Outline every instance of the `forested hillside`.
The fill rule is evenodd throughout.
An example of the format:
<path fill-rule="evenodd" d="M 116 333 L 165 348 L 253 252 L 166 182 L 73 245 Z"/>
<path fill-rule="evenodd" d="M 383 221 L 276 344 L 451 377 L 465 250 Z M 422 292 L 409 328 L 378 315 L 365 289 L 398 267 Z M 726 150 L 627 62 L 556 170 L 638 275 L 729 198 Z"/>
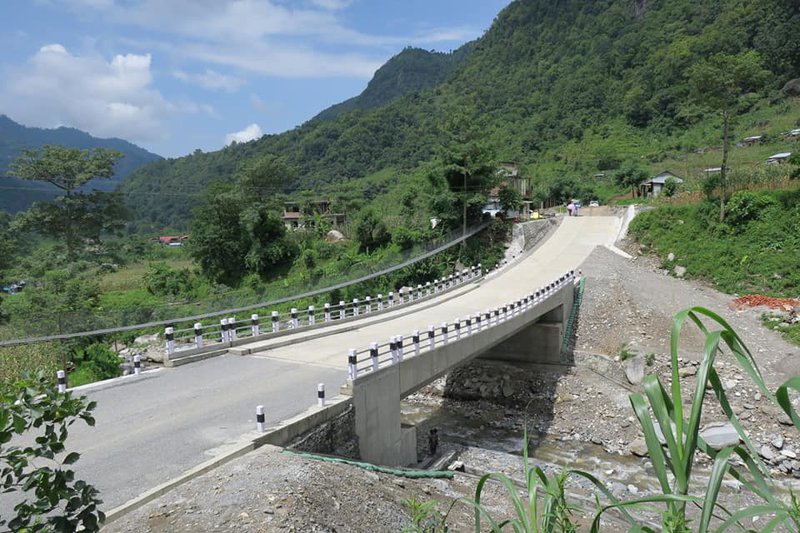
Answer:
<path fill-rule="evenodd" d="M 468 110 L 498 159 L 518 161 L 526 174 L 545 180 L 566 175 L 580 180 L 599 171 L 614 170 L 629 159 L 653 164 L 721 142 L 717 115 L 697 105 L 689 78 L 693 66 L 719 54 L 736 57 L 748 52 L 765 72 L 735 113 L 752 117 L 734 124 L 735 133 L 777 133 L 769 117 L 786 116 L 792 105 L 780 88 L 800 74 L 800 5 L 794 0 L 717 0 L 699 3 L 692 0 L 611 0 L 579 1 L 517 0 L 501 12 L 485 36 L 471 44 L 462 62 L 453 57 L 454 67 L 435 87 L 426 85 L 432 79 L 421 74 L 419 86 L 406 81 L 413 72 L 427 73 L 440 58 L 407 50 L 394 59 L 402 76 L 378 72 L 371 88 L 352 103 L 345 103 L 291 131 L 207 154 L 201 153 L 144 167 L 128 178 L 122 187 L 136 212 L 157 225 L 186 226 L 196 194 L 214 179 L 231 180 L 239 164 L 255 155 L 276 154 L 296 170 L 298 178 L 283 190 L 319 189 L 391 168 L 401 176 L 434 157 L 440 143 L 440 126 L 457 111 Z"/>
<path fill-rule="evenodd" d="M 145 164 L 162 158 L 122 139 L 99 139 L 77 129 L 62 127 L 55 129 L 32 128 L 18 124 L 4 115 L 0 115 L 0 210 L 15 212 L 29 208 L 34 201 L 49 200 L 56 194 L 56 188 L 44 183 L 18 180 L 4 175 L 10 163 L 18 157 L 24 149 L 38 148 L 47 144 L 53 144 L 84 149 L 100 147 L 118 150 L 124 154 L 117 164 L 114 178 L 107 180 L 99 180 L 89 183 L 87 187 L 107 191 L 115 189 L 123 178 Z"/>

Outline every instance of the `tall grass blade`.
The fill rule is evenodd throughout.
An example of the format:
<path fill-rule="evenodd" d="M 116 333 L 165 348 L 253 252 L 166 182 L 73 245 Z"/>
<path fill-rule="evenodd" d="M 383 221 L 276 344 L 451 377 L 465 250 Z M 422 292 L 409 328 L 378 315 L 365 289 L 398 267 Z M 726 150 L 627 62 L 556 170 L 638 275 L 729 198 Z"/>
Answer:
<path fill-rule="evenodd" d="M 728 469 L 728 462 L 730 457 L 733 452 L 733 448 L 725 448 L 718 453 L 715 458 L 708 484 L 706 489 L 698 531 L 700 533 L 705 533 L 708 529 L 716 504 L 722 482 L 725 475 Z"/>

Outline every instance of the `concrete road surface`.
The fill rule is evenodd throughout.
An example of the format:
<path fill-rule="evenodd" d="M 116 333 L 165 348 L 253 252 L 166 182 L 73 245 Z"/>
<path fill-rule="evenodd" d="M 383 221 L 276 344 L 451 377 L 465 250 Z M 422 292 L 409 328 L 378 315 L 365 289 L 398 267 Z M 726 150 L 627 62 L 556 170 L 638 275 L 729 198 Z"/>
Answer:
<path fill-rule="evenodd" d="M 265 404 L 267 426 L 301 413 L 316 402 L 316 383 L 326 383 L 331 397 L 346 378 L 347 348 L 366 348 L 371 341 L 384 342 L 392 335 L 405 334 L 502 305 L 532 291 L 580 265 L 597 245 L 613 244 L 621 223 L 616 217 L 566 217 L 552 236 L 532 254 L 480 283 L 479 287 L 449 300 L 422 308 L 415 312 L 399 311 L 375 317 L 362 327 L 321 338 L 304 341 L 302 332 L 294 336 L 298 343 L 246 356 L 228 355 L 176 368 L 159 370 L 144 377 L 121 380 L 120 384 L 87 392 L 88 397 L 98 402 L 95 428 L 76 423 L 71 432 L 67 448 L 83 454 L 76 467 L 78 476 L 94 484 L 100 489 L 105 509 L 111 509 L 209 459 L 219 447 L 233 442 L 255 428 L 255 405 Z M 0 494 L 0 513 L 6 514 L 11 500 Z"/>

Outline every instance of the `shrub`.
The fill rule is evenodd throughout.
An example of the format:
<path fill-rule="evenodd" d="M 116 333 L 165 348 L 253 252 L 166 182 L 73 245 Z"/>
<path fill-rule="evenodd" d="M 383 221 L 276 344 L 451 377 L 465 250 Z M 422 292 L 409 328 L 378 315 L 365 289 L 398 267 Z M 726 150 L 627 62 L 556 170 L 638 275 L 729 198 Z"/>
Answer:
<path fill-rule="evenodd" d="M 194 284 L 188 269 L 176 270 L 171 268 L 164 263 L 152 263 L 147 272 L 143 277 L 143 281 L 146 289 L 153 295 L 162 296 L 174 297 L 182 295 L 188 295 L 194 287 Z"/>
<path fill-rule="evenodd" d="M 779 205 L 775 198 L 769 195 L 744 191 L 735 193 L 728 202 L 726 216 L 726 222 L 731 226 L 735 228 L 739 228 L 751 221 L 762 219 L 766 211 Z"/>
<path fill-rule="evenodd" d="M 83 379 L 90 379 L 86 382 L 98 381 L 117 377 L 122 374 L 120 359 L 116 352 L 101 343 L 95 343 L 84 349 L 82 358 L 83 360 L 79 367 L 80 372 L 78 375 Z M 76 382 L 71 384 L 75 386 Z"/>

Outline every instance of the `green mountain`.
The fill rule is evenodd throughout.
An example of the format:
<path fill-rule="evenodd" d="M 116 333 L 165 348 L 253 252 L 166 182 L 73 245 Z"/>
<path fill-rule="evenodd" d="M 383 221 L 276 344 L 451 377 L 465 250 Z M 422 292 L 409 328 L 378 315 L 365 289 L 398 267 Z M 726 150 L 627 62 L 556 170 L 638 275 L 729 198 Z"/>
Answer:
<path fill-rule="evenodd" d="M 161 159 L 161 157 L 124 140 L 114 138 L 108 139 L 99 139 L 75 128 L 60 127 L 56 129 L 47 129 L 27 127 L 19 124 L 4 115 L 0 115 L 0 192 L 0 210 L 15 212 L 29 208 L 34 201 L 41 201 L 50 199 L 56 195 L 57 189 L 51 185 L 21 180 L 5 175 L 10 163 L 26 149 L 38 148 L 47 144 L 54 144 L 83 149 L 102 147 L 118 150 L 124 154 L 117 164 L 115 177 L 108 180 L 96 180 L 87 184 L 86 188 L 108 191 L 114 190 L 125 177 L 138 168 L 148 163 Z"/>
<path fill-rule="evenodd" d="M 149 165 L 132 174 L 121 186 L 136 211 L 154 224 L 181 226 L 187 225 L 194 196 L 214 179 L 230 180 L 241 162 L 260 153 L 279 155 L 297 170 L 299 178 L 285 187 L 284 193 L 304 188 L 318 190 L 389 169 L 401 176 L 434 157 L 441 138 L 440 126 L 457 111 L 467 109 L 498 159 L 518 161 L 526 175 L 544 179 L 568 175 L 576 178 L 617 168 L 622 162 L 633 159 L 653 165 L 720 142 L 717 116 L 698 107 L 690 97 L 689 73 L 692 66 L 718 53 L 734 55 L 753 50 L 758 53 L 769 74 L 759 86 L 753 88 L 735 132 L 772 133 L 779 125 L 771 119 L 781 116 L 781 128 L 797 107 L 780 89 L 800 72 L 800 5 L 794 0 L 710 0 L 702 3 L 694 0 L 517 0 L 504 9 L 486 34 L 450 59 L 454 67 L 440 79 L 415 86 L 406 82 L 414 71 L 427 72 L 440 57 L 407 50 L 389 62 L 361 96 L 328 110 L 292 131 L 215 151 Z"/>

